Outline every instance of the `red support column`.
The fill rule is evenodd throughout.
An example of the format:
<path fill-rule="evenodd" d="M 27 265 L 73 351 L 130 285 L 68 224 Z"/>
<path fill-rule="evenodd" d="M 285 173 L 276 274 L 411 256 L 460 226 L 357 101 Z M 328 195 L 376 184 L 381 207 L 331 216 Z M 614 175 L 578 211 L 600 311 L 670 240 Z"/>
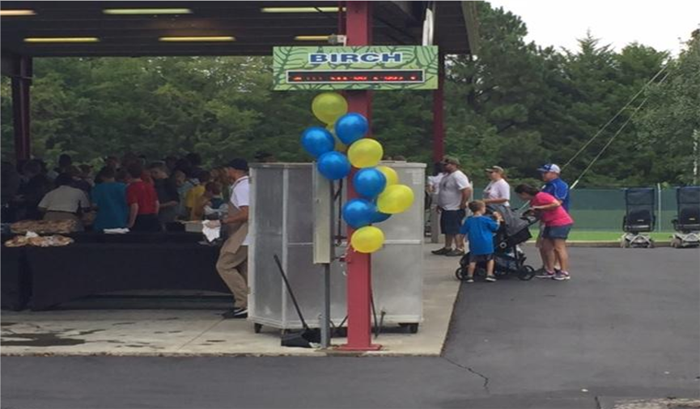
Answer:
<path fill-rule="evenodd" d="M 364 254 L 350 251 L 346 260 L 347 264 L 347 298 L 348 320 L 348 340 L 346 345 L 340 347 L 344 350 L 362 351 L 378 349 L 382 346 L 371 344 L 371 298 L 371 258 L 369 254 Z M 371 44 L 372 19 L 371 3 L 367 1 L 347 1 L 346 6 L 346 24 L 347 46 L 358 46 Z M 366 116 L 371 125 L 371 93 L 367 91 L 347 91 L 345 95 L 348 102 L 350 112 L 356 112 Z M 348 199 L 357 197 L 352 182 L 352 178 L 357 169 L 354 169 L 348 179 Z M 353 230 L 348 227 L 348 238 L 352 235 Z"/>
<path fill-rule="evenodd" d="M 433 91 L 433 159 L 435 163 L 441 161 L 445 153 L 444 140 L 445 136 L 444 121 L 444 78 L 445 74 L 444 70 L 445 62 L 444 55 L 441 51 L 439 54 L 439 60 L 438 89 Z"/>
<path fill-rule="evenodd" d="M 12 77 L 12 95 L 15 156 L 16 160 L 25 160 L 30 159 L 31 155 L 30 134 L 30 89 L 32 73 L 32 61 L 30 57 L 20 56 L 16 62 L 16 75 Z"/>

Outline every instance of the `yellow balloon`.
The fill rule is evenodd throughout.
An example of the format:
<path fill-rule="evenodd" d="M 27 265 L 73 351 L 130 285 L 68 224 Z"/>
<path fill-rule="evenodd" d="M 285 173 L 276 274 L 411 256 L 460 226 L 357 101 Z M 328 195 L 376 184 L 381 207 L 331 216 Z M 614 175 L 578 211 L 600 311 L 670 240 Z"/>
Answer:
<path fill-rule="evenodd" d="M 383 232 L 379 228 L 372 226 L 365 226 L 355 231 L 351 238 L 351 245 L 358 253 L 373 253 L 380 249 L 383 245 L 385 238 Z"/>
<path fill-rule="evenodd" d="M 315 97 L 312 103 L 312 111 L 318 119 L 327 124 L 332 124 L 340 117 L 344 115 L 348 112 L 348 104 L 344 97 L 337 93 L 333 92 L 324 92 Z"/>
<path fill-rule="evenodd" d="M 381 161 L 383 154 L 383 149 L 381 144 L 374 139 L 366 138 L 362 138 L 352 144 L 348 150 L 348 159 L 354 167 L 359 168 L 374 167 Z"/>
<path fill-rule="evenodd" d="M 392 214 L 400 213 L 410 208 L 414 200 L 414 194 L 412 189 L 405 185 L 396 184 L 386 187 L 384 191 L 377 197 L 377 208 L 381 213 Z"/>
<path fill-rule="evenodd" d="M 378 170 L 383 173 L 386 178 L 387 184 L 386 182 L 386 186 L 394 185 L 398 183 L 399 182 L 399 178 L 397 173 L 394 169 L 387 166 L 382 165 L 377 167 Z"/>

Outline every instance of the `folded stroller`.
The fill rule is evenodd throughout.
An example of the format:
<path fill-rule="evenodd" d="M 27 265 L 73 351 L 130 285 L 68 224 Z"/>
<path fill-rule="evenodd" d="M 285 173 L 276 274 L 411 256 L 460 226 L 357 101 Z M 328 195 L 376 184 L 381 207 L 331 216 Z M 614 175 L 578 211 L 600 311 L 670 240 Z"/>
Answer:
<path fill-rule="evenodd" d="M 623 231 L 625 232 L 621 238 L 621 247 L 626 248 L 630 247 L 653 248 L 655 244 L 653 240 L 647 233 L 653 231 L 656 220 L 655 210 L 656 198 L 655 190 L 652 188 L 631 188 L 624 189 L 626 212 L 623 218 Z"/>
<path fill-rule="evenodd" d="M 515 273 L 522 280 L 531 280 L 535 274 L 534 268 L 525 264 L 526 258 L 519 245 L 527 241 L 532 237 L 529 230 L 530 226 L 538 221 L 534 216 L 525 216 L 521 213 L 513 210 L 509 207 L 501 205 L 487 205 L 486 214 L 500 213 L 503 218 L 503 222 L 494 237 L 494 274 L 498 277 L 504 277 Z M 460 260 L 460 265 L 455 274 L 458 279 L 467 280 L 468 267 L 470 254 L 466 253 Z M 485 277 L 486 273 L 486 263 L 478 263 L 474 276 Z"/>
<path fill-rule="evenodd" d="M 676 193 L 677 198 L 678 216 L 676 220 L 672 220 L 675 232 L 671 242 L 672 246 L 677 248 L 684 247 L 695 247 L 700 246 L 700 186 L 678 187 Z"/>

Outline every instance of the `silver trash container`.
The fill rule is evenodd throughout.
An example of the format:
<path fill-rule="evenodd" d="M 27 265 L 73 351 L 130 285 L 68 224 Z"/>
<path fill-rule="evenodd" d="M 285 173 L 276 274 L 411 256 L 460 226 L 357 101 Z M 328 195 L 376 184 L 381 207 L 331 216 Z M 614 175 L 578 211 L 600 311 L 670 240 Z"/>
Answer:
<path fill-rule="evenodd" d="M 256 324 L 256 330 L 263 326 L 284 329 L 298 329 L 302 326 L 273 258 L 275 254 L 280 258 L 305 319 L 311 327 L 319 327 L 323 301 L 323 265 L 313 265 L 313 205 L 312 164 L 295 163 L 252 164 L 251 171 L 249 274 L 249 320 Z M 424 183 L 425 165 L 405 162 L 386 162 L 399 173 L 400 181 L 414 189 L 415 202 L 409 210 L 377 225 L 384 231 L 386 239 L 384 248 L 372 255 L 372 278 L 374 299 L 378 317 L 384 312 L 384 324 L 408 324 L 415 330 L 422 319 L 424 195 Z M 331 266 L 331 319 L 336 326 L 346 317 L 346 289 L 345 264 L 337 261 Z M 335 251 L 340 256 L 346 250 L 344 244 Z"/>

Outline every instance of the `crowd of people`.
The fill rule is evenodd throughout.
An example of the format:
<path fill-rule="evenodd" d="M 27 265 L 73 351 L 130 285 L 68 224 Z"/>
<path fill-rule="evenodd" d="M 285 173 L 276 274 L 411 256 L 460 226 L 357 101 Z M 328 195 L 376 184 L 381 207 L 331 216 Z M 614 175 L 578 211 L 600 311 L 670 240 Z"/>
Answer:
<path fill-rule="evenodd" d="M 73 220 L 78 231 L 85 228 L 100 232 L 117 229 L 122 231 L 153 232 L 167 230 L 182 221 L 202 221 L 220 227 L 220 237 L 224 239 L 216 266 L 217 271 L 234 296 L 233 308 L 223 314 L 224 318 L 247 318 L 247 278 L 249 197 L 248 162 L 240 158 L 234 159 L 224 165 L 207 170 L 203 168 L 200 156 L 193 152 L 181 158 L 169 156 L 161 160 L 149 162 L 143 155 L 127 154 L 120 159 L 114 156 L 104 157 L 103 166 L 93 178 L 92 167 L 85 165 L 75 166 L 70 155 L 60 155 L 56 168 L 49 170 L 43 161 L 36 158 L 14 166 L 8 162 L 2 162 L 2 223 L 9 223 L 21 220 Z M 256 155 L 256 162 L 275 162 L 273 155 L 262 152 Z"/>
<path fill-rule="evenodd" d="M 507 181 L 505 170 L 499 166 L 492 166 L 485 170 L 490 181 L 483 192 L 483 200 L 472 200 L 473 187 L 469 179 L 460 169 L 460 162 L 457 158 L 446 156 L 440 163 L 436 163 L 434 174 L 428 178 L 428 191 L 436 200 L 436 207 L 440 214 L 440 229 L 445 237 L 445 245 L 441 248 L 431 252 L 436 255 L 463 257 L 466 253 L 465 248 L 465 237 L 469 245 L 469 269 L 466 281 L 471 283 L 477 263 L 485 264 L 486 268 L 486 282 L 496 282 L 494 274 L 494 235 L 502 221 L 501 215 L 496 211 L 487 216 L 486 212 L 488 205 L 500 205 L 510 209 L 511 187 Z M 566 246 L 566 241 L 574 222 L 569 213 L 570 198 L 568 185 L 560 177 L 561 169 L 555 164 L 547 164 L 537 169 L 545 185 L 541 189 L 528 184 L 521 184 L 515 187 L 514 192 L 530 206 L 527 212 L 536 216 L 540 222 L 540 230 L 537 240 L 537 245 L 542 261 L 542 267 L 536 277 L 561 281 L 570 279 L 568 254 Z M 467 210 L 471 211 L 471 216 L 467 218 Z"/>
<path fill-rule="evenodd" d="M 36 159 L 21 162 L 16 165 L 2 161 L 2 223 L 10 223 L 21 220 L 74 220 L 77 231 L 87 230 L 100 231 L 112 229 L 128 229 L 132 231 L 163 231 L 179 221 L 196 221 L 221 218 L 225 215 L 233 181 L 229 166 L 220 166 L 209 169 L 203 169 L 201 157 L 194 152 L 181 157 L 169 156 L 160 160 L 148 161 L 145 156 L 128 153 L 121 157 L 109 156 L 103 159 L 103 166 L 95 174 L 90 164 L 75 165 L 70 155 L 62 154 L 58 159 L 56 167 L 51 169 L 42 160 Z M 269 160 L 270 156 L 263 153 L 257 159 L 263 161 Z"/>

